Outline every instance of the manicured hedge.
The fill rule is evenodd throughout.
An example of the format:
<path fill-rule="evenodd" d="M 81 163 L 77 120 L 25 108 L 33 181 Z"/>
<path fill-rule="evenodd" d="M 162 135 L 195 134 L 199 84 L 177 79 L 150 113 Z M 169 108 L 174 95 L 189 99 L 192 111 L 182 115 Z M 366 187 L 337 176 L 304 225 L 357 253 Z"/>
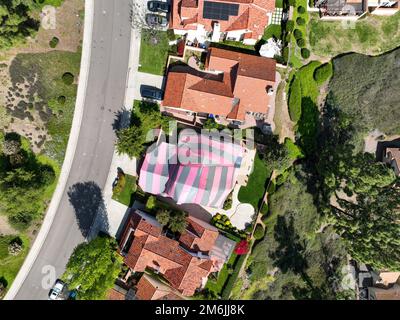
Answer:
<path fill-rule="evenodd" d="M 315 81 L 320 85 L 324 83 L 326 81 L 332 76 L 333 72 L 332 64 L 330 63 L 326 63 L 322 65 L 315 69 L 313 76 Z"/>
<path fill-rule="evenodd" d="M 301 93 L 301 89 L 300 80 L 296 77 L 293 78 L 290 88 L 288 105 L 289 109 L 289 114 L 292 121 L 296 123 L 300 120 L 301 114 L 301 100 L 302 98 Z"/>
<path fill-rule="evenodd" d="M 302 6 L 298 6 L 300 7 L 297 7 L 297 12 L 301 14 L 305 13 L 306 9 Z"/>
<path fill-rule="evenodd" d="M 286 23 L 286 31 L 288 32 L 292 32 L 294 28 L 294 21 L 292 20 L 288 20 Z"/>
<path fill-rule="evenodd" d="M 310 56 L 310 51 L 306 48 L 302 48 L 301 51 L 301 55 L 304 59 L 308 59 Z"/>
<path fill-rule="evenodd" d="M 73 83 L 74 79 L 74 75 L 72 73 L 68 72 L 67 72 L 63 74 L 62 77 L 63 82 L 67 85 L 71 85 Z"/>
<path fill-rule="evenodd" d="M 257 240 L 259 240 L 263 238 L 265 233 L 265 229 L 264 228 L 261 224 L 257 224 L 254 232 L 254 238 Z"/>
<path fill-rule="evenodd" d="M 295 39 L 298 39 L 303 37 L 303 32 L 302 34 L 301 30 L 297 29 L 294 30 L 294 35 Z"/>
<path fill-rule="evenodd" d="M 296 20 L 296 24 L 300 26 L 305 25 L 305 19 L 300 17 L 299 16 Z"/>
<path fill-rule="evenodd" d="M 301 38 L 297 40 L 297 45 L 302 48 L 303 47 L 305 46 L 305 40 L 302 38 Z"/>
<path fill-rule="evenodd" d="M 239 275 L 240 270 L 245 260 L 247 255 L 240 255 L 236 262 L 234 269 L 223 289 L 222 292 L 221 296 L 223 300 L 228 300 L 232 290 L 236 282 Z"/>
<path fill-rule="evenodd" d="M 56 37 L 53 37 L 49 42 L 49 46 L 52 48 L 54 48 L 58 45 L 59 41 L 60 40 Z"/>

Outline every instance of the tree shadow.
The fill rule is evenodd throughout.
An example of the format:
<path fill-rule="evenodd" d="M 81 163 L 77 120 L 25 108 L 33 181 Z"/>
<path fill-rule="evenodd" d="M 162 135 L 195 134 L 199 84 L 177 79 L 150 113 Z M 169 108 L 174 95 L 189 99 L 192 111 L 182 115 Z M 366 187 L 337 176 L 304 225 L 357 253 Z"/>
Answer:
<path fill-rule="evenodd" d="M 74 209 L 79 228 L 85 238 L 88 238 L 94 231 L 97 235 L 98 231 L 108 232 L 109 228 L 109 223 L 102 193 L 100 188 L 94 181 L 88 181 L 90 182 L 77 183 L 70 187 L 67 193 L 69 198 L 69 200 Z"/>
<path fill-rule="evenodd" d="M 278 216 L 274 231 L 274 237 L 278 244 L 276 251 L 270 254 L 270 258 L 274 259 L 274 266 L 278 267 L 284 274 L 290 270 L 297 274 L 304 275 L 305 271 L 308 267 L 307 261 L 304 255 L 304 245 L 300 241 L 299 237 L 294 229 L 293 217 L 288 217 L 289 221 L 283 216 Z"/>
<path fill-rule="evenodd" d="M 131 112 L 124 107 L 121 107 L 123 108 L 119 110 L 114 113 L 114 120 L 112 124 L 112 127 L 114 131 L 117 131 L 124 128 L 129 127 L 130 121 L 130 116 Z"/>

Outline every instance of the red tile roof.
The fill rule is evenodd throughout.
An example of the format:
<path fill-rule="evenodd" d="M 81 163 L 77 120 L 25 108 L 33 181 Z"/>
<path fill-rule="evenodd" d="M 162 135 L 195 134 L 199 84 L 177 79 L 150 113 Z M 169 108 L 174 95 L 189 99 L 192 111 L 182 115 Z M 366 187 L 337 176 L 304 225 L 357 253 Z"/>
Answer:
<path fill-rule="evenodd" d="M 276 63 L 273 59 L 210 47 L 206 62 L 206 68 L 209 72 L 199 72 L 187 66 L 174 66 L 170 68 L 167 77 L 163 106 L 179 108 L 196 112 L 208 113 L 225 116 L 229 119 L 244 120 L 246 112 L 268 113 L 268 103 L 270 98 L 267 93 L 267 87 L 275 84 Z M 220 72 L 216 75 L 215 71 Z"/>
<path fill-rule="evenodd" d="M 247 38 L 251 35 L 251 39 L 258 40 L 263 35 L 265 27 L 268 25 L 268 18 L 267 14 L 273 12 L 275 8 L 275 0 L 224 0 L 222 1 L 225 3 L 235 3 L 239 4 L 239 9 L 238 16 L 230 16 L 227 21 L 222 20 L 218 21 L 222 32 L 230 31 L 247 30 L 251 31 L 251 33 L 247 33 Z M 194 30 L 197 28 L 196 24 L 203 25 L 207 31 L 212 31 L 215 20 L 211 19 L 207 19 L 203 17 L 204 0 L 200 0 L 196 1 L 192 0 L 173 0 L 172 7 L 170 26 L 173 29 Z M 193 19 L 196 14 L 198 15 L 196 19 Z M 212 0 L 217 2 L 221 0 Z"/>
<path fill-rule="evenodd" d="M 209 252 L 213 246 L 218 235 L 218 231 L 213 227 L 205 223 L 194 218 L 188 218 L 188 224 L 191 230 L 195 231 L 196 235 L 188 231 L 182 234 L 182 240 L 177 241 L 169 238 L 161 234 L 162 232 L 161 228 L 144 219 L 139 213 L 133 211 L 128 222 L 123 236 L 120 242 L 120 247 L 124 246 L 132 231 L 134 235 L 134 239 L 129 249 L 124 258 L 124 262 L 134 271 L 143 272 L 147 267 L 156 270 L 165 277 L 170 284 L 185 295 L 193 295 L 195 291 L 201 284 L 203 278 L 208 276 L 213 266 L 213 262 L 207 257 L 202 255 L 198 257 L 197 252 Z"/>
<path fill-rule="evenodd" d="M 183 298 L 176 293 L 172 291 L 172 289 L 158 281 L 145 274 L 144 274 L 139 281 L 136 287 L 137 290 L 135 295 L 137 299 L 142 300 L 183 300 Z"/>

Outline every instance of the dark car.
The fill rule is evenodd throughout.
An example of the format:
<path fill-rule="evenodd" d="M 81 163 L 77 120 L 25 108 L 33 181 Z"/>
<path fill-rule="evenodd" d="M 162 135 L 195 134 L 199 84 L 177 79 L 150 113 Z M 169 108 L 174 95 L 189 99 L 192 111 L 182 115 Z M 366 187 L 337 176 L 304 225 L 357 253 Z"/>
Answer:
<path fill-rule="evenodd" d="M 163 91 L 157 88 L 149 86 L 143 85 L 142 85 L 140 89 L 141 96 L 144 98 L 152 99 L 157 100 L 162 100 L 163 96 Z"/>
<path fill-rule="evenodd" d="M 146 14 L 146 23 L 150 26 L 158 26 L 165 27 L 168 25 L 168 21 L 166 17 L 160 15 L 154 14 Z"/>
<path fill-rule="evenodd" d="M 148 1 L 147 6 L 149 11 L 154 12 L 161 12 L 168 13 L 169 11 L 169 6 L 167 2 L 157 1 Z"/>

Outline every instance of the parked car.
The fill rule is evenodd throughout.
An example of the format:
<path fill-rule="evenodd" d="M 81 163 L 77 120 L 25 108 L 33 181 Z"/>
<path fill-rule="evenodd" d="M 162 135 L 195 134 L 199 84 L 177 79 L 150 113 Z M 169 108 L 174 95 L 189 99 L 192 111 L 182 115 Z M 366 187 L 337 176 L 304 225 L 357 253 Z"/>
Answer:
<path fill-rule="evenodd" d="M 50 289 L 49 296 L 49 300 L 58 300 L 65 286 L 65 283 L 61 280 L 58 279 L 55 283 L 51 290 Z"/>
<path fill-rule="evenodd" d="M 150 26 L 154 26 L 154 27 L 158 26 L 161 27 L 165 27 L 168 25 L 168 21 L 166 17 L 156 14 L 146 14 L 145 19 L 146 19 L 146 23 Z"/>
<path fill-rule="evenodd" d="M 143 85 L 142 85 L 140 89 L 141 96 L 144 98 L 152 99 L 157 100 L 162 100 L 163 96 L 163 91 L 157 88 L 151 86 Z"/>
<path fill-rule="evenodd" d="M 168 13 L 169 11 L 169 5 L 167 2 L 157 1 L 148 1 L 147 4 L 148 10 L 152 12 L 161 12 Z"/>

